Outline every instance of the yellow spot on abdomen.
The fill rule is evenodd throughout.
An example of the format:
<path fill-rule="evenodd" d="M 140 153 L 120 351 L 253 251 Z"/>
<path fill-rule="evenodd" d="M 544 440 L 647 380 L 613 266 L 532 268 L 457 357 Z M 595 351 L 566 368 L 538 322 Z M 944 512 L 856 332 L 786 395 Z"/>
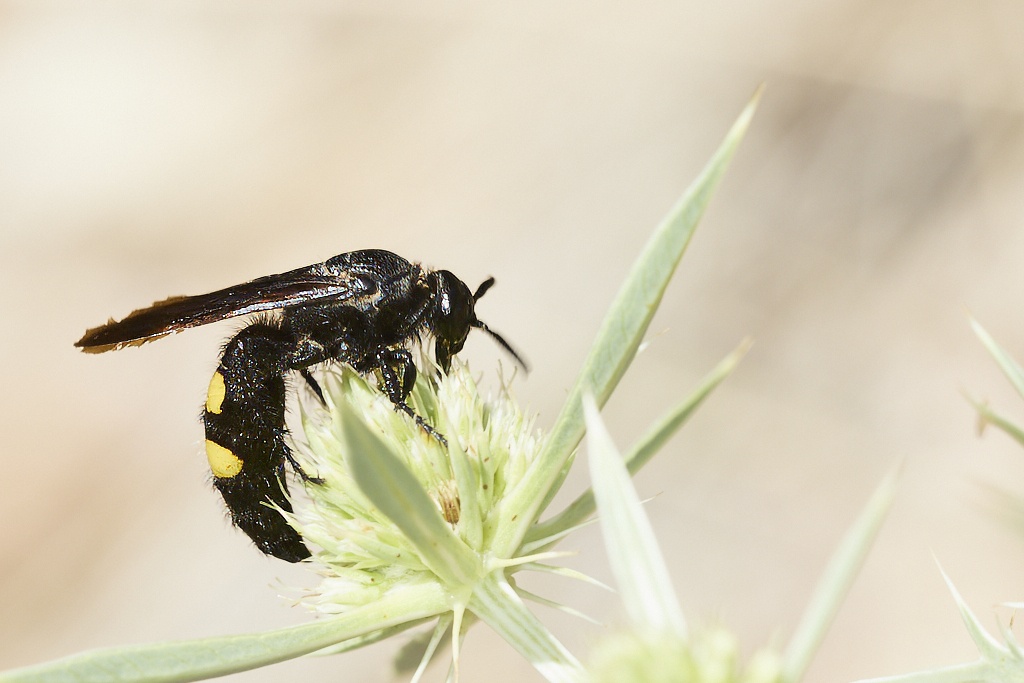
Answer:
<path fill-rule="evenodd" d="M 223 374 L 218 370 L 213 375 L 209 384 L 206 402 L 206 410 L 211 413 L 219 415 L 222 411 L 222 406 L 226 393 L 225 382 Z"/>
<path fill-rule="evenodd" d="M 235 476 L 243 469 L 243 461 L 230 450 L 208 439 L 206 441 L 206 451 L 211 469 L 215 477 L 222 478 L 230 478 Z"/>

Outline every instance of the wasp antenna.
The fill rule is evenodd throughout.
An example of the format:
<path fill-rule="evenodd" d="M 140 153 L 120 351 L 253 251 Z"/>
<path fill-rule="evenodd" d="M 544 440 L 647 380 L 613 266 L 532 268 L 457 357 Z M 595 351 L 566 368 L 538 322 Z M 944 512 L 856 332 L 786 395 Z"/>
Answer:
<path fill-rule="evenodd" d="M 478 320 L 472 323 L 472 326 L 482 330 L 490 336 L 511 355 L 518 364 L 522 367 L 525 372 L 529 372 L 530 368 L 526 362 L 511 346 L 501 335 L 489 328 L 486 324 Z"/>
<path fill-rule="evenodd" d="M 489 277 L 483 282 L 479 285 L 473 296 L 474 301 L 479 300 L 495 283 L 495 277 Z"/>

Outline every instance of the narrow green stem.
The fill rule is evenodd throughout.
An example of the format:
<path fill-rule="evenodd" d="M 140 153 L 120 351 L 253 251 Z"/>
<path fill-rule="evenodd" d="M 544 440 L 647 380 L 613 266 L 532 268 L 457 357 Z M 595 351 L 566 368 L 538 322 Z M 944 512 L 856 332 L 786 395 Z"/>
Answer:
<path fill-rule="evenodd" d="M 268 632 L 95 650 L 42 664 L 0 673 L 1 683 L 50 683 L 64 681 L 79 683 L 91 681 L 145 683 L 176 683 L 206 679 L 248 670 L 302 656 L 375 631 L 442 613 L 448 609 L 448 595 L 435 581 L 392 591 L 380 599 L 331 618 Z"/>

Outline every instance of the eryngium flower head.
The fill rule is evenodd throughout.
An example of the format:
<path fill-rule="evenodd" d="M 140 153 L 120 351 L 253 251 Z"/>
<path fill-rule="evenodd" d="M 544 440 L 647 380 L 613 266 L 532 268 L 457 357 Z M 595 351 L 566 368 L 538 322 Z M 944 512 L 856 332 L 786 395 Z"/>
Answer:
<path fill-rule="evenodd" d="M 767 649 L 759 650 L 744 668 L 741 663 L 738 641 L 732 633 L 720 626 L 694 632 L 693 638 L 685 639 L 666 633 L 624 631 L 604 638 L 594 650 L 596 654 L 589 667 L 592 683 L 617 683 L 624 680 L 639 683 L 778 683 L 781 679 L 780 659 L 776 653 Z"/>
<path fill-rule="evenodd" d="M 460 643 L 470 615 L 488 624 L 550 680 L 579 680 L 582 666 L 527 609 L 522 598 L 538 598 L 515 587 L 508 576 L 519 569 L 545 569 L 580 578 L 577 573 L 541 564 L 560 553 L 529 554 L 529 548 L 552 544 L 560 536 L 515 543 L 512 551 L 502 552 L 500 543 L 520 531 L 519 505 L 508 505 L 510 492 L 540 510 L 549 499 L 550 484 L 531 485 L 525 476 L 541 451 L 543 440 L 510 397 L 505 384 L 494 398 L 482 398 L 466 366 L 456 361 L 448 373 L 423 372 L 407 401 L 422 423 L 399 409 L 365 378 L 345 367 L 325 378 L 327 410 L 305 411 L 303 421 L 308 447 L 304 467 L 324 481 L 306 486 L 310 500 L 290 518 L 307 541 L 319 547 L 311 558 L 323 579 L 302 601 L 317 612 L 338 615 L 324 626 L 337 632 L 338 648 L 356 647 L 433 618 L 437 620 L 432 638 L 424 650 L 417 678 L 450 628 L 454 671 L 458 670 Z"/>
<path fill-rule="evenodd" d="M 456 360 L 448 374 L 422 373 L 408 401 L 414 412 L 439 433 L 432 434 L 396 406 L 365 378 L 345 366 L 325 377 L 326 411 L 306 411 L 302 419 L 308 446 L 308 468 L 325 482 L 307 487 L 311 502 L 297 511 L 294 522 L 306 540 L 319 547 L 313 558 L 324 578 L 305 603 L 320 612 L 342 612 L 349 605 L 366 604 L 398 585 L 440 580 L 449 589 L 472 590 L 472 586 L 451 586 L 451 576 L 438 576 L 419 545 L 409 538 L 402 521 L 394 519 L 367 496 L 353 472 L 352 457 L 379 455 L 353 453 L 345 431 L 353 428 L 352 416 L 379 438 L 382 445 L 401 462 L 432 502 L 439 518 L 450 528 L 454 538 L 477 558 L 469 582 L 495 569 L 504 569 L 510 563 L 490 556 L 489 542 L 504 492 L 514 486 L 537 453 L 541 440 L 531 420 L 524 416 L 503 385 L 497 395 L 484 400 L 466 366 Z"/>

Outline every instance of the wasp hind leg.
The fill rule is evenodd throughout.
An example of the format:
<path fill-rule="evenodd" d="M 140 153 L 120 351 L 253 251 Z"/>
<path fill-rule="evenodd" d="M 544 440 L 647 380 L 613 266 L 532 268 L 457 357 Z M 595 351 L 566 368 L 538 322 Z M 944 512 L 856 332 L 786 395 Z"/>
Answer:
<path fill-rule="evenodd" d="M 203 416 L 206 435 L 206 449 L 213 476 L 213 483 L 223 497 L 234 524 L 247 534 L 262 552 L 290 562 L 297 562 L 311 556 L 299 535 L 279 511 L 292 512 L 292 506 L 288 496 L 284 462 L 289 462 L 305 481 L 314 481 L 298 466 L 286 442 L 287 431 L 285 421 L 287 357 L 294 344 L 292 335 L 271 321 L 257 321 L 244 328 L 226 344 L 219 366 L 211 380 Z"/>

